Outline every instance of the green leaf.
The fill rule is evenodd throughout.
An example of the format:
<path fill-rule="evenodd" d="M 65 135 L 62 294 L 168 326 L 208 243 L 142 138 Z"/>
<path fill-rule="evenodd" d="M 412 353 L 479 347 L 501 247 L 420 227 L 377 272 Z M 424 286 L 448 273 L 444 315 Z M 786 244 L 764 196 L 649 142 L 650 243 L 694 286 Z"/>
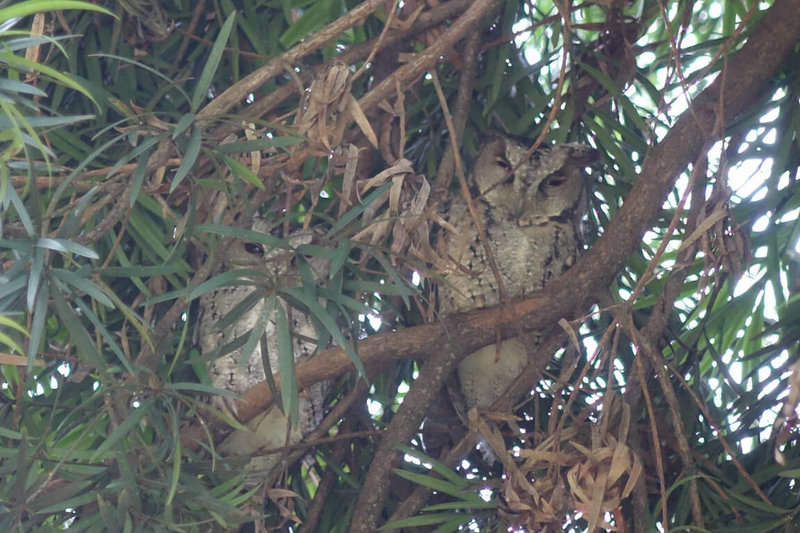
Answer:
<path fill-rule="evenodd" d="M 57 315 L 70 334 L 70 338 L 77 348 L 77 352 L 80 359 L 93 364 L 101 375 L 101 380 L 104 378 L 108 368 L 105 360 L 97 349 L 89 334 L 81 323 L 74 309 L 68 305 L 62 294 L 57 290 L 52 290 L 53 301 Z"/>
<path fill-rule="evenodd" d="M 217 151 L 224 153 L 242 153 L 254 151 L 270 151 L 276 148 L 283 148 L 297 144 L 305 140 L 301 137 L 285 136 L 273 136 L 259 139 L 235 142 L 223 144 L 217 147 Z"/>
<path fill-rule="evenodd" d="M 12 350 L 18 353 L 23 353 L 24 351 L 22 347 L 16 341 L 6 334 L 0 329 L 0 344 L 8 347 Z"/>
<path fill-rule="evenodd" d="M 278 291 L 301 303 L 309 312 L 314 317 L 324 326 L 331 335 L 339 347 L 343 348 L 359 373 L 360 376 L 366 378 L 366 372 L 352 345 L 344 336 L 341 330 L 336 323 L 335 319 L 321 306 L 314 296 L 308 294 L 300 288 L 286 288 Z"/>
<path fill-rule="evenodd" d="M 146 152 L 140 155 L 137 162 L 137 166 L 132 177 L 131 192 L 129 202 L 129 207 L 133 207 L 135 204 L 139 194 L 147 169 L 147 164 L 149 159 L 150 153 Z"/>
<path fill-rule="evenodd" d="M 402 528 L 411 528 L 431 525 L 449 522 L 456 526 L 469 522 L 471 518 L 468 514 L 445 513 L 432 513 L 428 514 L 421 514 L 416 516 L 389 522 L 378 528 L 378 531 L 394 530 Z M 457 531 L 457 529 L 448 529 L 451 531 Z"/>
<path fill-rule="evenodd" d="M 279 39 L 280 43 L 287 49 L 312 32 L 320 28 L 332 18 L 332 8 L 335 3 L 331 0 L 321 0 L 313 3 L 308 9 L 306 9 L 297 21 L 289 27 Z"/>
<path fill-rule="evenodd" d="M 170 187 L 171 194 L 183 180 L 194 165 L 200 152 L 202 140 L 199 128 L 194 128 L 190 136 L 187 147 L 180 165 L 173 178 Z"/>
<path fill-rule="evenodd" d="M 70 252 L 93 259 L 99 259 L 98 254 L 91 249 L 80 244 L 64 239 L 57 239 L 42 237 L 37 242 L 37 247 L 49 249 L 61 252 Z"/>
<path fill-rule="evenodd" d="M 181 452 L 181 438 L 180 434 L 181 422 L 173 408 L 169 410 L 171 426 L 173 430 L 172 439 L 174 446 L 172 453 L 172 457 L 173 461 L 171 470 L 170 485 L 166 500 L 166 505 L 170 506 L 178 490 L 180 478 L 182 453 Z"/>
<path fill-rule="evenodd" d="M 400 469 L 393 469 L 395 474 L 416 484 L 424 486 L 432 490 L 448 494 L 461 499 L 464 499 L 469 495 L 463 492 L 463 488 L 445 480 L 427 475 L 421 474 Z M 473 494 L 474 497 L 478 496 Z"/>
<path fill-rule="evenodd" d="M 420 451 L 405 444 L 397 442 L 394 446 L 402 452 L 416 458 L 422 462 L 430 464 L 435 472 L 439 474 L 447 480 L 455 487 L 462 489 L 466 489 L 468 485 L 466 480 L 455 472 L 445 464 L 425 454 Z"/>
<path fill-rule="evenodd" d="M 233 158 L 222 156 L 222 159 L 232 172 L 232 174 L 240 178 L 244 181 L 264 191 L 265 187 L 260 178 L 245 165 L 239 161 Z"/>
<path fill-rule="evenodd" d="M 331 239 L 340 231 L 362 214 L 365 209 L 392 187 L 392 183 L 388 182 L 378 187 L 365 197 L 361 204 L 355 206 L 347 211 L 331 228 L 325 237 Z"/>
<path fill-rule="evenodd" d="M 216 40 L 209 55 L 199 79 L 198 80 L 191 101 L 191 112 L 196 113 L 200 109 L 201 105 L 207 98 L 209 89 L 214 77 L 235 21 L 236 13 L 234 10 L 229 16 L 221 28 Z"/>
<path fill-rule="evenodd" d="M 38 247 L 33 250 L 31 261 L 31 267 L 28 281 L 26 302 L 28 311 L 33 309 L 37 294 L 42 284 L 42 276 L 44 269 L 44 254 L 43 249 Z"/>
<path fill-rule="evenodd" d="M 292 427 L 298 428 L 299 422 L 299 408 L 297 379 L 295 370 L 293 344 L 285 307 L 281 305 L 275 305 L 275 332 L 278 342 L 278 363 L 281 380 L 281 396 L 284 415 L 290 419 Z"/>
<path fill-rule="evenodd" d="M 128 278 L 139 277 L 148 277 L 167 274 L 177 272 L 181 270 L 179 266 L 175 264 L 165 264 L 154 266 L 145 266 L 141 265 L 126 267 L 109 267 L 92 269 L 93 271 L 103 276 Z"/>
<path fill-rule="evenodd" d="M 114 305 L 110 298 L 98 287 L 90 280 L 85 277 L 85 274 L 88 274 L 88 270 L 82 269 L 83 277 L 73 272 L 62 269 L 53 269 L 50 274 L 56 279 L 58 279 L 80 291 L 84 292 L 88 295 L 107 307 L 113 309 Z"/>
<path fill-rule="evenodd" d="M 88 2 L 64 0 L 66 1 L 54 0 L 30 0 L 13 4 L 9 7 L 0 9 L 0 22 L 4 22 L 16 18 L 22 18 L 40 12 L 70 10 L 74 9 L 79 10 L 86 10 L 100 12 L 111 16 L 117 18 L 113 13 L 104 8 Z"/>
<path fill-rule="evenodd" d="M 337 247 L 331 258 L 330 270 L 329 275 L 329 279 L 333 279 L 342 267 L 349 256 L 352 246 L 352 242 L 343 238 L 337 243 Z"/>
<path fill-rule="evenodd" d="M 214 224 L 199 224 L 195 226 L 195 233 L 208 232 L 240 239 L 251 242 L 255 242 L 263 244 L 270 248 L 292 249 L 287 241 L 268 234 L 248 229 L 234 227 Z"/>
<path fill-rule="evenodd" d="M 155 402 L 153 397 L 145 399 L 138 407 L 133 408 L 127 416 L 102 443 L 92 455 L 91 459 L 92 463 L 100 457 L 105 457 L 108 452 L 113 448 L 135 428 L 146 415 Z"/>
<path fill-rule="evenodd" d="M 172 139 L 174 140 L 190 127 L 195 122 L 196 115 L 192 113 L 186 113 L 180 118 L 173 131 L 172 135 Z"/>

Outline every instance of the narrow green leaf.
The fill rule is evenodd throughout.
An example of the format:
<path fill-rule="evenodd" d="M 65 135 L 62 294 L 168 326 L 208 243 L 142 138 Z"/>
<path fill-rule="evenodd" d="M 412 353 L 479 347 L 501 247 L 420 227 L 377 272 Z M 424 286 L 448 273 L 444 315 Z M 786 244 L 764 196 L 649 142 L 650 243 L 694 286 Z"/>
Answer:
<path fill-rule="evenodd" d="M 240 352 L 242 355 L 239 359 L 239 367 L 242 371 L 249 364 L 250 356 L 261 342 L 272 310 L 267 303 L 265 304 L 260 317 L 254 325 L 252 330 L 248 334 L 247 339 Z M 265 367 L 268 368 L 269 363 L 268 354 L 262 349 L 262 358 L 265 362 Z"/>
<path fill-rule="evenodd" d="M 32 310 L 35 302 L 37 293 L 40 287 L 44 265 L 44 251 L 40 248 L 35 248 L 32 255 L 31 262 L 31 267 L 28 281 L 26 302 L 28 310 Z"/>
<path fill-rule="evenodd" d="M 201 105 L 206 98 L 223 53 L 235 20 L 236 14 L 235 11 L 230 14 L 220 30 L 220 32 L 213 46 L 194 91 L 191 102 L 191 113 L 197 113 Z"/>
<path fill-rule="evenodd" d="M 106 342 L 107 347 L 113 351 L 124 368 L 132 375 L 137 374 L 117 341 L 117 337 L 109 331 L 105 324 L 95 313 L 91 306 L 81 298 L 73 294 L 73 299 L 74 305 L 78 307 L 83 315 L 90 320 L 90 321 Z M 136 328 L 143 334 L 143 340 L 148 341 L 147 332 L 139 323 Z M 61 287 L 60 282 L 56 281 L 60 289 L 69 290 L 67 287 Z"/>
<path fill-rule="evenodd" d="M 169 410 L 171 426 L 173 430 L 172 439 L 174 446 L 171 452 L 173 458 L 170 480 L 170 486 L 166 500 L 166 505 L 171 505 L 179 486 L 180 475 L 181 471 L 181 438 L 180 433 L 181 423 L 177 415 L 173 409 Z"/>
<path fill-rule="evenodd" d="M 470 521 L 471 517 L 467 514 L 445 513 L 432 513 L 428 514 L 422 514 L 412 517 L 398 520 L 390 522 L 378 528 L 378 531 L 393 530 L 404 528 L 410 528 L 438 524 L 450 521 L 454 521 L 459 525 Z"/>
<path fill-rule="evenodd" d="M 467 495 L 462 491 L 465 490 L 445 480 L 427 475 L 400 469 L 393 469 L 395 474 L 416 484 L 421 485 L 436 491 L 448 494 L 455 497 L 463 499 Z"/>
<path fill-rule="evenodd" d="M 10 94 L 16 93 L 29 94 L 42 97 L 46 97 L 47 93 L 32 85 L 16 80 L 4 79 L 0 79 L 0 92 L 6 92 Z"/>
<path fill-rule="evenodd" d="M 167 137 L 168 133 L 163 133 L 156 135 L 148 136 L 142 141 L 132 150 L 117 160 L 108 172 L 109 177 L 113 175 L 124 165 L 148 152 L 163 139 Z"/>
<path fill-rule="evenodd" d="M 402 299 L 407 308 L 410 308 L 410 298 L 412 291 L 408 288 L 407 283 L 400 274 L 381 253 L 373 249 L 371 255 L 380 263 L 384 270 L 391 277 L 393 286 L 397 288 Z"/>
<path fill-rule="evenodd" d="M 16 440 L 20 440 L 23 436 L 22 433 L 4 427 L 0 424 L 0 437 Z"/>
<path fill-rule="evenodd" d="M 280 291 L 282 293 L 300 302 L 303 306 L 307 308 L 310 314 L 319 321 L 328 331 L 339 346 L 345 350 L 348 356 L 361 376 L 366 378 L 366 373 L 362 363 L 358 357 L 353 346 L 343 335 L 335 320 L 319 303 L 314 296 L 311 296 L 300 288 L 288 288 Z"/>
<path fill-rule="evenodd" d="M 95 115 L 73 115 L 71 116 L 37 117 L 33 117 L 25 116 L 24 119 L 30 127 L 37 128 L 49 128 L 74 124 L 95 118 Z M 0 129 L 8 129 L 13 127 L 14 123 L 9 117 L 4 116 L 0 116 Z"/>
<path fill-rule="evenodd" d="M 105 294 L 103 290 L 96 286 L 92 281 L 73 272 L 62 269 L 55 269 L 50 273 L 54 278 L 59 279 L 69 286 L 73 287 L 79 291 L 83 291 L 88 295 L 107 307 L 113 309 L 114 305 L 110 298 Z M 87 269 L 84 273 L 88 273 Z"/>
<path fill-rule="evenodd" d="M 392 183 L 390 182 L 380 186 L 367 195 L 362 202 L 362 203 L 348 210 L 333 226 L 327 234 L 326 237 L 331 238 L 344 228 L 351 222 L 357 218 L 367 207 L 381 196 L 392 187 Z"/>
<path fill-rule="evenodd" d="M 87 247 L 65 239 L 58 239 L 42 237 L 37 242 L 37 247 L 49 249 L 61 252 L 70 252 L 93 259 L 99 259 L 98 254 L 91 249 Z"/>
<path fill-rule="evenodd" d="M 93 269 L 93 271 L 103 276 L 112 277 L 122 277 L 126 278 L 139 277 L 149 277 L 159 275 L 163 275 L 180 271 L 179 266 L 173 263 L 154 266 L 141 266 L 119 267 L 109 267 Z"/>
<path fill-rule="evenodd" d="M 104 375 L 107 371 L 107 365 L 104 359 L 98 351 L 89 334 L 81 323 L 74 309 L 68 305 L 62 294 L 57 290 L 53 290 L 53 300 L 57 314 L 63 324 L 69 332 L 71 338 L 77 349 L 78 356 L 83 360 L 87 361 L 94 365 L 100 373 Z"/>
<path fill-rule="evenodd" d="M 93 102 L 95 101 L 91 93 L 85 88 L 83 84 L 73 78 L 71 74 L 66 74 L 40 63 L 12 54 L 4 54 L 3 59 L 12 67 L 21 70 L 37 71 L 56 80 L 65 86 L 81 93 Z"/>
<path fill-rule="evenodd" d="M 297 21 L 289 27 L 279 39 L 280 43 L 287 49 L 298 42 L 301 39 L 310 33 L 322 27 L 324 23 L 328 22 L 332 15 L 331 13 L 333 4 L 332 0 L 322 0 L 313 3 L 308 9 L 306 9 Z"/>
<path fill-rule="evenodd" d="M 269 234 L 242 228 L 213 224 L 199 224 L 195 226 L 195 233 L 208 232 L 240 239 L 253 242 L 264 244 L 270 248 L 292 249 L 290 245 L 286 240 L 275 237 Z"/>
<path fill-rule="evenodd" d="M 191 126 L 194 122 L 196 115 L 192 113 L 186 113 L 180 118 L 173 131 L 172 135 L 172 139 L 174 140 Z"/>
<path fill-rule="evenodd" d="M 275 305 L 275 317 L 276 333 L 278 344 L 278 363 L 281 380 L 281 395 L 284 414 L 291 422 L 292 427 L 298 428 L 299 422 L 299 408 L 297 380 L 295 372 L 293 344 L 285 307 L 281 305 Z"/>
<path fill-rule="evenodd" d="M 277 148 L 283 148 L 297 144 L 305 140 L 301 137 L 283 136 L 263 137 L 265 138 L 223 144 L 217 147 L 218 151 L 224 153 L 242 153 L 254 151 L 266 151 Z"/>
<path fill-rule="evenodd" d="M 239 161 L 233 158 L 222 156 L 222 159 L 232 172 L 232 174 L 240 178 L 244 181 L 262 190 L 266 187 L 258 176 L 254 173 L 245 165 Z"/>
<path fill-rule="evenodd" d="M 373 310 L 364 302 L 353 299 L 342 293 L 323 287 L 318 287 L 317 290 L 318 295 L 324 298 L 356 312 L 360 314 L 367 314 Z"/>
<path fill-rule="evenodd" d="M 133 207 L 135 204 L 139 194 L 147 169 L 147 163 L 149 159 L 150 153 L 147 152 L 140 155 L 137 161 L 137 166 L 132 177 L 131 192 L 129 202 L 129 207 Z"/>
<path fill-rule="evenodd" d="M 329 275 L 329 279 L 333 279 L 342 267 L 349 256 L 352 246 L 352 242 L 343 238 L 338 243 L 335 251 L 331 258 L 331 262 Z"/>
<path fill-rule="evenodd" d="M 24 335 L 28 336 L 27 330 L 21 325 L 9 317 L 4 315 L 0 315 L 0 325 L 11 328 L 16 330 Z"/>
<path fill-rule="evenodd" d="M 433 470 L 450 482 L 454 486 L 463 490 L 468 486 L 467 481 L 457 473 L 443 463 L 423 453 L 422 452 L 403 443 L 397 442 L 394 446 L 402 452 L 416 458 L 425 463 L 431 464 Z"/>
<path fill-rule="evenodd" d="M 223 286 L 242 285 L 255 285 L 252 281 L 247 279 L 248 276 L 263 276 L 265 273 L 255 270 L 243 270 L 230 270 L 222 273 L 196 286 L 188 288 L 182 288 L 164 293 L 148 299 L 140 303 L 141 306 L 145 306 L 172 300 L 181 297 L 185 297 L 188 302 L 197 298 L 209 291 Z"/>
<path fill-rule="evenodd" d="M 200 130 L 199 128 L 194 128 L 188 142 L 187 148 L 180 165 L 175 175 L 172 180 L 170 188 L 170 193 L 172 193 L 183 180 L 194 165 L 200 152 L 202 141 Z"/>
<path fill-rule="evenodd" d="M 113 431 L 102 443 L 93 454 L 91 459 L 92 463 L 100 457 L 104 457 L 108 452 L 132 430 L 136 427 L 155 402 L 155 398 L 149 397 L 142 402 L 138 407 L 133 408 L 125 420 L 118 426 Z"/>
<path fill-rule="evenodd" d="M 80 508 L 84 505 L 94 502 L 96 499 L 96 494 L 93 490 L 84 494 L 65 500 L 60 500 L 59 502 L 48 507 L 37 509 L 38 513 L 45 515 L 58 512 L 70 508 Z"/>
<path fill-rule="evenodd" d="M 67 1 L 53 0 L 28 0 L 30 1 L 19 2 L 6 8 L 0 9 L 0 22 L 4 22 L 11 19 L 24 17 L 35 13 L 52 11 L 69 10 L 87 10 L 100 12 L 111 16 L 117 18 L 113 13 L 104 8 L 88 2 L 65 0 Z"/>
<path fill-rule="evenodd" d="M 24 351 L 20 345 L 9 336 L 0 329 L 0 344 L 8 347 L 12 350 L 18 353 L 24 353 Z M 24 333 L 27 335 L 27 332 Z"/>

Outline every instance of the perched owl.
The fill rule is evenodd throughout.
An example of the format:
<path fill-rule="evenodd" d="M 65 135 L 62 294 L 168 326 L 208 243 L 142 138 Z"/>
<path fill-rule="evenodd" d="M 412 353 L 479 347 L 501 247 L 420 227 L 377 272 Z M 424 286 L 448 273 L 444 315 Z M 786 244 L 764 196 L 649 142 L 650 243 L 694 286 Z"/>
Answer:
<path fill-rule="evenodd" d="M 582 247 L 580 224 L 587 207 L 587 177 L 585 169 L 598 159 L 597 151 L 586 145 L 568 144 L 541 147 L 527 158 L 528 147 L 508 138 L 497 136 L 490 138 L 481 148 L 470 177 L 474 205 L 488 240 L 507 298 L 519 298 L 540 289 L 572 265 Z M 444 232 L 437 242 L 438 252 L 445 261 L 438 288 L 439 310 L 442 315 L 498 305 L 501 301 L 497 280 L 488 262 L 485 250 L 463 198 L 460 194 L 454 197 L 446 219 L 456 230 Z M 538 338 L 532 334 L 505 340 L 498 350 L 495 344 L 485 347 L 464 358 L 457 369 L 459 387 L 467 408 L 488 408 L 521 372 L 535 348 Z"/>
<path fill-rule="evenodd" d="M 248 338 L 254 329 L 264 331 L 270 367 L 273 373 L 279 370 L 278 354 L 277 313 L 284 313 L 288 320 L 295 360 L 312 354 L 316 348 L 317 332 L 310 317 L 297 309 L 293 308 L 274 292 L 273 287 L 297 287 L 302 285 L 295 261 L 294 248 L 311 240 L 311 234 L 295 234 L 287 239 L 291 249 L 269 247 L 263 244 L 235 239 L 222 251 L 222 262 L 217 273 L 239 269 L 255 270 L 264 274 L 246 278 L 238 285 L 221 287 L 200 297 L 199 342 L 202 353 L 208 354 L 240 337 Z M 218 448 L 223 455 L 256 455 L 247 468 L 254 472 L 269 472 L 280 458 L 277 454 L 259 455 L 257 451 L 276 448 L 296 443 L 320 422 L 327 384 L 320 383 L 309 388 L 299 399 L 299 427 L 290 427 L 289 421 L 278 408 L 274 406 L 248 422 L 245 430 L 235 430 Z M 243 354 L 243 346 L 210 362 L 209 369 L 212 385 L 240 396 L 257 383 L 264 382 L 266 378 L 262 356 L 262 342 L 257 342 L 251 353 Z M 224 328 L 216 327 L 219 321 L 260 288 L 264 295 L 248 303 L 249 307 L 239 319 Z M 236 418 L 235 400 L 217 395 L 212 401 L 213 405 Z M 328 263 L 312 258 L 309 262 L 317 280 L 327 276 Z M 255 218 L 252 229 L 267 234 L 267 222 Z"/>

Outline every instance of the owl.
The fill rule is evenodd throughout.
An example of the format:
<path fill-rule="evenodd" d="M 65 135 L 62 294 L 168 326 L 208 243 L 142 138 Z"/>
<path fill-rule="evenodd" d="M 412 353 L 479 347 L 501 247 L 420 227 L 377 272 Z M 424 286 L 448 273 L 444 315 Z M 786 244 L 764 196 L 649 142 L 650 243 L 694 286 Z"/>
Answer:
<path fill-rule="evenodd" d="M 240 278 L 236 285 L 223 286 L 200 297 L 199 343 L 202 354 L 206 355 L 237 339 L 248 338 L 253 330 L 263 331 L 271 372 L 279 370 L 278 356 L 277 313 L 285 313 L 290 331 L 294 359 L 310 356 L 317 348 L 317 333 L 312 320 L 307 314 L 291 306 L 274 291 L 276 287 L 301 287 L 294 249 L 311 241 L 311 235 L 299 233 L 288 237 L 289 249 L 267 246 L 263 244 L 234 239 L 222 250 L 222 262 L 217 273 L 235 270 L 256 271 L 260 274 Z M 319 383 L 309 388 L 299 399 L 299 424 L 294 428 L 276 405 L 249 421 L 243 430 L 235 430 L 217 447 L 223 455 L 255 455 L 247 467 L 253 473 L 269 472 L 279 460 L 279 454 L 258 455 L 259 450 L 272 449 L 299 442 L 302 437 L 316 427 L 321 420 L 327 384 Z M 209 362 L 208 367 L 212 386 L 241 396 L 253 386 L 266 380 L 261 341 L 247 354 L 243 345 Z M 234 399 L 215 395 L 211 404 L 235 418 L 237 414 Z M 309 263 L 317 281 L 327 276 L 328 263 L 311 257 Z M 247 307 L 238 320 L 218 328 L 219 321 L 241 304 Z M 256 218 L 251 229 L 263 233 L 269 233 L 266 221 Z"/>
<path fill-rule="evenodd" d="M 586 213 L 588 182 L 586 168 L 598 160 L 598 152 L 589 146 L 574 144 L 544 146 L 528 156 L 528 147 L 509 138 L 494 135 L 483 145 L 476 160 L 469 181 L 479 221 L 485 232 L 506 296 L 511 299 L 520 298 L 540 289 L 571 266 L 583 247 L 580 230 L 581 220 Z M 439 255 L 444 259 L 438 286 L 439 311 L 442 315 L 498 305 L 501 301 L 499 286 L 463 196 L 458 193 L 451 204 L 446 217 L 452 229 L 443 233 L 436 244 Z M 539 339 L 533 333 L 503 341 L 500 346 L 487 346 L 463 358 L 457 370 L 457 382 L 466 408 L 488 408 L 523 370 Z"/>

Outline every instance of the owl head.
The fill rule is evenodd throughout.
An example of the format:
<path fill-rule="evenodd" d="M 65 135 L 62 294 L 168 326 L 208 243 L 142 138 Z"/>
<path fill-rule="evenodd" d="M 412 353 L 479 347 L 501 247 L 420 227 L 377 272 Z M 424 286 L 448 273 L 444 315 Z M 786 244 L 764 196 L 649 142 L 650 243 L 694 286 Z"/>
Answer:
<path fill-rule="evenodd" d="M 527 157 L 528 146 L 512 139 L 501 136 L 493 136 L 483 146 L 474 165 L 472 178 L 481 196 L 492 208 L 493 217 L 501 213 L 523 226 L 540 225 L 555 221 L 578 221 L 586 210 L 587 173 L 585 168 L 599 161 L 599 153 L 593 147 L 574 143 L 542 146 Z"/>
<path fill-rule="evenodd" d="M 280 239 L 272 235 L 275 229 L 275 223 L 271 224 L 262 218 L 257 216 L 252 219 L 251 230 L 264 235 L 257 242 L 244 239 L 233 238 L 226 248 L 222 260 L 226 268 L 263 270 L 272 275 L 282 275 L 292 262 L 297 246 L 310 243 L 312 237 L 310 233 L 298 233 L 290 235 L 288 239 Z"/>

